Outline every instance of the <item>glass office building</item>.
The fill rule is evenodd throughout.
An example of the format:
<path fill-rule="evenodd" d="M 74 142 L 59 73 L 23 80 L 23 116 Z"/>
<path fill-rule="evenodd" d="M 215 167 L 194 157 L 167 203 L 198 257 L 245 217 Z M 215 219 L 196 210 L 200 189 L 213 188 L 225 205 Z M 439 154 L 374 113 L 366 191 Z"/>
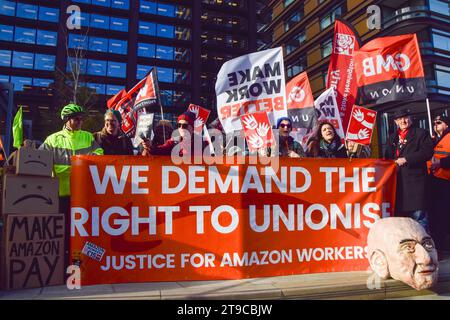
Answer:
<path fill-rule="evenodd" d="M 75 75 L 80 86 L 84 88 L 85 95 L 92 96 L 87 106 L 92 113 L 105 111 L 105 101 L 123 88 L 129 89 L 147 74 L 153 67 L 157 67 L 160 91 L 166 118 L 172 119 L 187 108 L 189 103 L 196 103 L 211 109 L 215 114 L 215 96 L 214 87 L 216 74 L 224 62 L 237 56 L 256 50 L 257 14 L 258 0 L 204 0 L 156 1 L 132 0 L 42 0 L 38 1 L 22 0 L 0 0 L 0 81 L 14 83 L 14 104 L 24 106 L 25 116 L 33 125 L 33 138 L 42 139 L 48 133 L 46 124 L 53 122 L 63 103 L 71 99 Z"/>

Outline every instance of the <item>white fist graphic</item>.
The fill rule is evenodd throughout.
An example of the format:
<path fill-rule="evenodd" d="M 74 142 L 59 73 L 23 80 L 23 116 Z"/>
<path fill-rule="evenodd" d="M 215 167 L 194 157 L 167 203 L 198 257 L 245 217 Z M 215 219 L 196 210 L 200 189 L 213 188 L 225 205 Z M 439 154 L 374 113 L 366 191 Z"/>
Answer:
<path fill-rule="evenodd" d="M 258 135 L 257 134 L 253 134 L 253 135 L 249 137 L 248 141 L 252 149 L 258 149 L 262 147 L 264 143 L 263 139 Z"/>
<path fill-rule="evenodd" d="M 245 118 L 244 117 L 243 121 L 242 121 L 248 130 L 253 130 L 257 129 L 258 125 L 258 124 L 256 120 L 253 115 L 250 115 Z"/>
<path fill-rule="evenodd" d="M 258 135 L 262 137 L 265 137 L 267 134 L 270 128 L 266 123 L 260 123 L 256 131 L 257 131 Z"/>
<path fill-rule="evenodd" d="M 195 114 L 196 118 L 198 117 L 199 113 L 199 107 L 194 105 L 190 105 L 192 106 L 189 106 L 189 111 Z"/>

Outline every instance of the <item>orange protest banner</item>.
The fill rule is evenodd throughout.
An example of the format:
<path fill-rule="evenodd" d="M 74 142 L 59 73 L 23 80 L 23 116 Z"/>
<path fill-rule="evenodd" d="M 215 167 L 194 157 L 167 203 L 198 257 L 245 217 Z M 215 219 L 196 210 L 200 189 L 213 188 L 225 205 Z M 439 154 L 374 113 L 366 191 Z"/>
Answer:
<path fill-rule="evenodd" d="M 396 176 L 394 162 L 374 159 L 281 159 L 274 165 L 248 164 L 173 164 L 170 157 L 78 156 L 72 158 L 71 263 L 80 265 L 82 285 L 107 283 L 227 279 L 234 279 L 323 272 L 365 270 L 369 267 L 365 255 L 366 237 L 370 226 L 381 217 L 391 215 L 394 210 Z"/>

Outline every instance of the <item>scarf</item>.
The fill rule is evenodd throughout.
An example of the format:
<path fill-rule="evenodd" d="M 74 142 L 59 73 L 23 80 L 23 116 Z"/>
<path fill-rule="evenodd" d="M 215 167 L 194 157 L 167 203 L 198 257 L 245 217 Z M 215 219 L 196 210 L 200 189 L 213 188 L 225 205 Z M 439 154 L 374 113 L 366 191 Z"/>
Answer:
<path fill-rule="evenodd" d="M 400 154 L 400 149 L 401 151 L 407 142 L 406 137 L 406 136 L 409 130 L 409 128 L 403 131 L 402 131 L 399 129 L 397 130 L 399 139 L 396 151 L 396 157 L 398 158 Z"/>
<path fill-rule="evenodd" d="M 320 142 L 320 149 L 324 152 L 327 157 L 335 157 L 335 152 L 339 149 L 340 145 L 340 140 L 338 139 L 332 139 L 334 140 L 330 143 L 328 143 L 323 139 L 321 139 Z"/>

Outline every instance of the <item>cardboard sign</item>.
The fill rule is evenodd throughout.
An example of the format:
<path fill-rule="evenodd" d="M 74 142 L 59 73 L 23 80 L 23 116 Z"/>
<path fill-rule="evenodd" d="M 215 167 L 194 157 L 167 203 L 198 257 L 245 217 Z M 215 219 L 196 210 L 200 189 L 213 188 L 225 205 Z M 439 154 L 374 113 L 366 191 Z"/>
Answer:
<path fill-rule="evenodd" d="M 22 214 L 26 213 L 33 214 L 53 214 L 59 212 L 59 207 L 58 188 L 59 184 L 57 178 L 30 176 L 22 176 L 10 174 L 4 176 L 2 209 L 3 214 Z"/>
<path fill-rule="evenodd" d="M 63 284 L 64 280 L 64 214 L 45 215 L 15 214 L 5 216 L 4 231 L 4 241 L 5 239 L 4 251 L 3 282 L 6 289 L 20 289 L 40 287 Z"/>
<path fill-rule="evenodd" d="M 354 105 L 352 112 L 352 116 L 349 123 L 347 131 L 346 140 L 350 140 L 363 145 L 370 145 L 372 135 L 376 119 L 377 112 L 373 110 Z"/>
<path fill-rule="evenodd" d="M 258 150 L 264 148 L 271 146 L 273 139 L 273 134 L 271 126 L 266 112 L 258 112 L 252 114 L 241 116 L 242 126 L 244 129 L 245 137 L 250 151 L 253 152 Z"/>
<path fill-rule="evenodd" d="M 53 155 L 51 151 L 45 150 L 41 150 L 30 148 L 23 147 L 16 151 L 15 160 L 16 174 L 21 175 L 29 175 L 44 176 L 51 177 L 53 168 Z"/>
<path fill-rule="evenodd" d="M 281 47 L 274 48 L 252 53 L 238 57 L 224 63 L 221 68 L 217 76 L 215 87 L 217 98 L 217 112 L 223 128 L 227 134 L 236 131 L 242 130 L 240 116 L 262 111 L 266 111 L 272 124 L 275 124 L 278 118 L 287 116 L 285 85 L 285 73 L 283 58 L 283 51 Z"/>
<path fill-rule="evenodd" d="M 153 126 L 154 114 L 152 113 L 147 114 L 143 113 L 142 114 L 138 114 L 138 119 L 136 129 L 136 134 L 133 140 L 133 144 L 136 148 L 141 143 L 143 139 L 147 139 L 148 140 L 152 139 L 153 131 Z"/>
<path fill-rule="evenodd" d="M 394 162 L 377 159 L 306 159 L 279 158 L 278 167 L 247 163 L 243 158 L 221 158 L 223 164 L 174 164 L 169 157 L 96 156 L 76 156 L 72 169 L 74 179 L 71 185 L 71 260 L 80 264 L 83 285 L 156 281 L 214 280 L 237 279 L 311 273 L 366 270 L 369 266 L 365 251 L 368 229 L 379 219 L 390 215 L 394 212 L 396 169 Z"/>

